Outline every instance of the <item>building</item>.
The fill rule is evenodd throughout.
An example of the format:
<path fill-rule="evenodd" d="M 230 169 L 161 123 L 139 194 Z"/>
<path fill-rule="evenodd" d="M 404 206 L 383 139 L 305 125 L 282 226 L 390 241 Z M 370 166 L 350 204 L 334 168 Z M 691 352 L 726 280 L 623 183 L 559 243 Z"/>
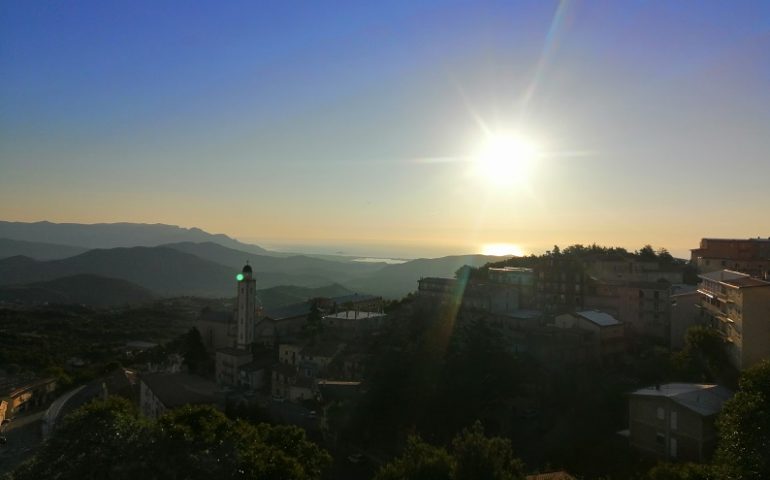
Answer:
<path fill-rule="evenodd" d="M 699 275 L 701 282 L 698 289 L 700 296 L 700 306 L 705 322 L 718 330 L 727 343 L 728 355 L 733 365 L 739 369 L 746 369 L 764 358 L 770 358 L 770 283 L 750 276 L 746 274 L 729 270 L 720 270 Z"/>
<path fill-rule="evenodd" d="M 672 383 L 640 389 L 629 395 L 629 441 L 631 447 L 650 455 L 664 459 L 684 460 L 702 462 L 708 459 L 716 446 L 718 436 L 713 422 L 725 403 L 733 394 L 723 387 L 712 385 Z"/>
<path fill-rule="evenodd" d="M 350 310 L 374 312 L 381 312 L 383 305 L 382 296 L 353 293 L 353 294 L 328 298 L 321 298 L 317 299 L 319 308 L 324 311 L 334 313 L 344 310 Z"/>
<path fill-rule="evenodd" d="M 252 275 L 252 267 L 247 263 L 243 268 L 241 273 L 236 276 L 238 283 L 235 318 L 236 318 L 237 331 L 236 346 L 241 349 L 245 349 L 251 346 L 254 342 L 254 331 L 257 321 L 258 307 L 256 295 L 256 281 Z"/>
<path fill-rule="evenodd" d="M 139 397 L 140 409 L 145 416 L 156 419 L 168 411 L 186 405 L 211 404 L 223 410 L 224 406 L 224 397 L 217 384 L 200 377 L 185 373 L 152 373 L 139 376 Z"/>
<path fill-rule="evenodd" d="M 387 315 L 383 313 L 352 310 L 347 310 L 327 315 L 322 318 L 322 324 L 325 331 L 349 337 L 354 336 L 358 336 L 373 333 L 380 330 L 384 326 Z"/>
<path fill-rule="evenodd" d="M 232 347 L 236 336 L 236 325 L 232 311 L 221 311 L 203 310 L 195 321 L 194 326 L 200 332 L 203 343 L 207 350 L 212 351 L 226 347 Z"/>
<path fill-rule="evenodd" d="M 29 411 L 42 406 L 53 400 L 57 384 L 55 378 L 37 378 L 14 376 L 2 376 L 0 379 L 0 401 L 6 401 L 6 415 L 11 418 L 21 412 Z"/>
<path fill-rule="evenodd" d="M 240 374 L 239 369 L 252 362 L 253 356 L 252 351 L 229 347 L 225 347 L 216 351 L 215 364 L 215 374 L 216 382 L 221 385 L 234 386 L 240 385 Z"/>
<path fill-rule="evenodd" d="M 429 277 L 425 277 L 418 280 L 417 302 L 423 305 L 432 306 L 451 306 L 459 308 L 465 289 L 465 282 L 460 282 L 453 278 Z"/>
<path fill-rule="evenodd" d="M 277 399 L 285 399 L 294 402 L 298 402 L 315 398 L 317 394 L 317 388 L 316 381 L 312 378 L 301 374 L 296 367 L 286 363 L 278 363 L 272 367 L 272 376 L 271 389 L 273 397 Z"/>
<path fill-rule="evenodd" d="M 538 309 L 548 313 L 559 313 L 568 312 L 585 308 L 585 298 L 587 278 L 584 267 L 576 260 L 569 257 L 560 257 L 556 256 L 545 260 L 542 264 L 537 266 L 534 270 L 536 281 L 536 299 Z"/>
<path fill-rule="evenodd" d="M 563 314 L 555 317 L 555 327 L 564 329 L 575 328 L 590 332 L 598 345 L 598 350 L 601 357 L 606 358 L 615 357 L 621 354 L 625 351 L 625 328 L 623 323 L 606 313 L 593 310 L 586 310 L 573 313 Z"/>
<path fill-rule="evenodd" d="M 317 342 L 306 345 L 301 351 L 299 357 L 299 362 L 297 365 L 301 373 L 306 376 L 314 378 L 326 373 L 327 370 L 332 363 L 345 348 L 345 343 L 325 341 L 323 342 Z"/>
<path fill-rule="evenodd" d="M 272 346 L 278 343 L 283 339 L 297 335 L 301 333 L 309 315 L 311 306 L 309 302 L 300 302 L 275 308 L 266 309 L 262 317 L 256 326 L 255 341 L 260 344 L 268 346 Z"/>
<path fill-rule="evenodd" d="M 518 267 L 490 267 L 488 270 L 488 280 L 493 283 L 515 287 L 518 292 L 519 300 L 519 305 L 515 308 L 529 308 L 536 305 L 535 299 L 536 291 L 536 279 L 534 270 L 530 268 Z"/>
<path fill-rule="evenodd" d="M 591 259 L 587 263 L 587 273 L 592 277 L 601 281 L 618 282 L 657 282 L 662 280 L 671 283 L 681 283 L 683 279 L 683 265 L 674 264 L 670 265 L 662 264 L 655 260 L 643 260 L 633 256 L 614 256 Z"/>
<path fill-rule="evenodd" d="M 696 287 L 686 286 L 688 288 L 674 288 L 670 297 L 670 347 L 675 350 L 684 348 L 687 331 L 692 327 L 703 323 L 703 319 L 699 307 L 701 295 L 697 291 Z"/>
<path fill-rule="evenodd" d="M 691 262 L 697 266 L 699 271 L 705 273 L 726 269 L 742 272 L 758 278 L 770 279 L 770 238 L 730 239 L 702 238 L 699 248 L 691 250 Z"/>

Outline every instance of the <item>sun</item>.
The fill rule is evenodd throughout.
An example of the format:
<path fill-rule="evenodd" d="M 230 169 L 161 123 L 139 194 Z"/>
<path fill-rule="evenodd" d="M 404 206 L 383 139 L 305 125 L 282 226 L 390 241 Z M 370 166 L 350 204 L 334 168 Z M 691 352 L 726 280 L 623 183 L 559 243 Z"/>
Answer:
<path fill-rule="evenodd" d="M 524 252 L 521 247 L 515 244 L 507 243 L 497 243 L 493 244 L 486 244 L 482 246 L 482 254 L 493 256 L 517 256 L 519 257 L 524 256 Z"/>
<path fill-rule="evenodd" d="M 487 181 L 495 185 L 506 186 L 527 182 L 539 154 L 538 149 L 533 143 L 515 135 L 507 134 L 488 134 L 473 157 L 476 173 Z"/>

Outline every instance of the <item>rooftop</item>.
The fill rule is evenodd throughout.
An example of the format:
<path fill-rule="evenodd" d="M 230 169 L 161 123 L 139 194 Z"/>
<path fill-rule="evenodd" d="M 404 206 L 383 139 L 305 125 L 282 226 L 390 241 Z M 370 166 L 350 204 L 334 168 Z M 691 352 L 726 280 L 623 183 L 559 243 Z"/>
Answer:
<path fill-rule="evenodd" d="M 501 272 L 526 273 L 533 273 L 533 269 L 526 267 L 517 267 L 507 266 L 505 267 L 489 267 L 489 271 Z"/>
<path fill-rule="evenodd" d="M 770 282 L 764 281 L 763 280 L 751 277 L 746 277 L 742 278 L 739 278 L 722 282 L 728 285 L 740 288 L 755 287 L 759 287 L 770 286 Z"/>
<path fill-rule="evenodd" d="M 141 379 L 166 408 L 173 408 L 188 404 L 216 403 L 219 399 L 219 388 L 215 383 L 200 377 L 186 373 L 153 373 L 139 376 Z"/>
<path fill-rule="evenodd" d="M 586 319 L 597 325 L 604 327 L 605 326 L 619 325 L 623 323 L 616 319 L 611 315 L 606 313 L 593 310 L 577 312 L 577 315 Z"/>
<path fill-rule="evenodd" d="M 749 277 L 749 275 L 747 274 L 730 270 L 719 270 L 699 275 L 700 278 L 711 281 L 718 282 L 724 282 L 730 280 L 734 280 L 740 278 Z"/>
<path fill-rule="evenodd" d="M 388 314 L 377 312 L 369 312 L 349 310 L 347 311 L 339 312 L 332 314 L 327 315 L 323 318 L 338 319 L 355 319 L 360 320 L 374 318 L 384 317 Z"/>
<path fill-rule="evenodd" d="M 245 356 L 247 355 L 251 357 L 252 353 L 250 350 L 240 349 L 232 347 L 223 347 L 216 350 L 217 353 L 221 353 L 226 355 L 235 356 Z"/>
<path fill-rule="evenodd" d="M 534 474 L 526 476 L 526 480 L 576 480 L 573 476 L 564 471 L 555 471 L 557 472 L 542 473 Z"/>
<path fill-rule="evenodd" d="M 640 389 L 632 393 L 632 395 L 643 396 L 665 397 L 671 399 L 677 403 L 701 415 L 706 416 L 712 415 L 717 413 L 721 410 L 723 403 L 732 396 L 732 392 L 725 388 L 718 385 L 708 384 L 672 383 L 657 386 L 653 386 Z"/>

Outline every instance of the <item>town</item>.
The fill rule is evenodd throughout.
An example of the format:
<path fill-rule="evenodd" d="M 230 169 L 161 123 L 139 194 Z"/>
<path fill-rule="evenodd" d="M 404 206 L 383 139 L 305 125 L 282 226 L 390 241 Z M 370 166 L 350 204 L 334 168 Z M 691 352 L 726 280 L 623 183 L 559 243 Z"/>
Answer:
<path fill-rule="evenodd" d="M 81 377 L 93 347 L 86 343 L 63 364 L 45 371 L 4 358 L 0 385 L 1 465 L 33 457 L 79 407 L 114 396 L 125 398 L 153 422 L 184 406 L 209 405 L 234 419 L 297 426 L 333 456 L 332 478 L 369 478 L 399 453 L 410 431 L 437 445 L 448 443 L 456 433 L 480 420 L 486 433 L 507 438 L 532 479 L 558 470 L 561 478 L 628 478 L 666 468 L 657 465 L 708 465 L 715 461 L 715 450 L 722 449 L 718 419 L 725 404 L 745 386 L 738 381 L 742 372 L 770 368 L 770 238 L 728 239 L 704 238 L 686 262 L 647 245 L 635 252 L 595 245 L 556 247 L 540 256 L 511 257 L 477 267 L 461 266 L 452 278 L 422 277 L 401 300 L 363 293 L 314 298 L 273 308 L 264 308 L 257 294 L 257 265 L 248 262 L 231 276 L 234 299 L 164 301 L 177 318 L 166 343 L 157 343 L 157 334 L 127 342 L 101 357 L 105 365 Z M 42 308 L 6 301 L 1 305 L 4 336 L 9 334 L 10 318 Z"/>

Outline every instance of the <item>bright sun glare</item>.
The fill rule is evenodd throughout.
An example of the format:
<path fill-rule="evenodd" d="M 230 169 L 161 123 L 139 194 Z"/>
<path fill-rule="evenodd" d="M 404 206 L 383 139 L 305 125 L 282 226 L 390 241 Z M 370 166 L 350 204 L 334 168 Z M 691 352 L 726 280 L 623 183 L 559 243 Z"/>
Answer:
<path fill-rule="evenodd" d="M 539 154 L 538 150 L 534 144 L 522 138 L 513 135 L 503 134 L 489 134 L 474 156 L 474 161 L 477 173 L 489 182 L 494 184 L 503 186 L 525 182 L 528 178 L 536 160 Z"/>
<path fill-rule="evenodd" d="M 524 252 L 518 245 L 507 243 L 499 243 L 497 244 L 487 244 L 483 245 L 482 250 L 482 254 L 486 255 L 499 256 L 524 256 Z"/>

